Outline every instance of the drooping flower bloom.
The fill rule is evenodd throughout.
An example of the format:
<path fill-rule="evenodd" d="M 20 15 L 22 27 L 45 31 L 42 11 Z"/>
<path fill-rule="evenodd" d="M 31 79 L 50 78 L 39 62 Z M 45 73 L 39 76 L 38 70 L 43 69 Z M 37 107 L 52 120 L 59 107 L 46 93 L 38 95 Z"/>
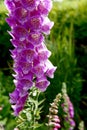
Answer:
<path fill-rule="evenodd" d="M 45 91 L 47 87 L 48 87 L 50 83 L 47 79 L 47 77 L 53 78 L 54 77 L 54 73 L 56 69 L 48 59 L 50 57 L 51 53 L 47 48 L 44 43 L 45 39 L 45 35 L 51 34 L 50 33 L 50 29 L 52 28 L 53 24 L 54 23 L 50 21 L 48 17 L 49 11 L 51 10 L 52 6 L 52 1 L 50 0 L 5 0 L 5 4 L 9 12 L 8 17 L 6 20 L 10 27 L 11 27 L 11 31 L 9 31 L 9 33 L 12 37 L 11 42 L 14 47 L 14 50 L 11 50 L 11 55 L 14 61 L 13 67 L 15 74 L 13 74 L 14 78 L 14 83 L 16 87 L 14 91 L 10 95 L 10 101 L 14 110 L 14 114 L 16 115 L 20 114 L 19 113 L 23 108 L 25 103 L 28 96 L 28 91 L 33 85 L 34 82 L 35 84 L 35 86 L 42 91 Z"/>

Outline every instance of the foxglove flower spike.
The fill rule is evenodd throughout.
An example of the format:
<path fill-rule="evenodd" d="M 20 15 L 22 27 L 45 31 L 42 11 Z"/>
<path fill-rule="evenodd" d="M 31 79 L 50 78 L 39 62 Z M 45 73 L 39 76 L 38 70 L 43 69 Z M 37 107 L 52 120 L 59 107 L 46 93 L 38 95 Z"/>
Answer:
<path fill-rule="evenodd" d="M 35 84 L 37 88 L 41 90 L 41 91 L 45 91 L 46 89 L 50 84 L 50 83 L 47 79 L 47 77 L 53 78 L 54 76 L 54 72 L 56 69 L 49 60 L 48 58 L 50 57 L 51 53 L 47 48 L 45 44 L 44 45 L 45 37 L 44 35 L 46 35 L 50 34 L 50 31 L 54 23 L 52 22 L 48 19 L 48 15 L 52 7 L 52 1 L 50 0 L 5 0 L 5 4 L 8 10 L 9 14 L 7 19 L 6 20 L 10 27 L 11 27 L 11 31 L 8 31 L 9 33 L 12 37 L 11 42 L 14 47 L 14 50 L 11 50 L 11 55 L 14 61 L 13 67 L 14 73 L 15 71 L 14 78 L 15 78 L 14 83 L 16 87 L 14 91 L 10 95 L 10 101 L 13 105 L 14 115 L 15 113 L 16 117 L 23 108 L 25 103 L 28 96 L 28 92 L 31 87 Z"/>

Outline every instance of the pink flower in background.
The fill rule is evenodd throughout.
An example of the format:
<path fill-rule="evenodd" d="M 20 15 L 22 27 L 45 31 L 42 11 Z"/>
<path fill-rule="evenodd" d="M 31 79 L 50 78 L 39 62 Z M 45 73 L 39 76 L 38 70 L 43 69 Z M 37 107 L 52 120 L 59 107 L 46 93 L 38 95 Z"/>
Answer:
<path fill-rule="evenodd" d="M 64 84 L 63 82 L 62 94 L 63 92 L 63 99 L 64 101 L 62 105 L 61 105 L 65 114 L 64 115 L 64 122 L 68 124 L 68 127 L 67 129 L 72 130 L 73 130 L 75 126 L 75 122 L 73 118 L 74 118 L 74 108 L 72 103 L 67 93 L 66 86 L 65 82 Z M 67 125 L 65 126 L 66 128 L 67 126 Z"/>
<path fill-rule="evenodd" d="M 59 130 L 61 128 L 60 121 L 58 114 L 58 108 L 59 110 L 58 106 L 59 107 L 60 100 L 61 102 L 61 94 L 60 93 L 56 95 L 56 97 L 50 105 L 51 105 L 49 109 L 49 115 L 47 115 L 48 119 L 48 123 L 47 126 L 52 127 L 52 130 Z"/>

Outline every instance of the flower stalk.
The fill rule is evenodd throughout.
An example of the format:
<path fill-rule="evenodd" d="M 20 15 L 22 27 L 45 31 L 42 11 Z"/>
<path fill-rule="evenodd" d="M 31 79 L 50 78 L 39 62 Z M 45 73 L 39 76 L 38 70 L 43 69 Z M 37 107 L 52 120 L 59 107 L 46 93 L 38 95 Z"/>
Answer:
<path fill-rule="evenodd" d="M 40 119 L 40 114 L 41 112 L 43 107 L 42 102 L 43 104 L 44 100 L 39 100 L 39 97 L 41 93 L 39 90 L 34 87 L 31 89 L 30 90 L 29 96 L 25 105 L 25 108 L 20 112 L 18 117 L 16 117 L 17 123 L 17 128 L 19 128 L 19 130 L 24 130 L 22 129 L 26 130 L 30 129 L 28 130 L 34 130 L 41 127 L 43 125 L 38 123 L 40 122 L 38 122 Z"/>

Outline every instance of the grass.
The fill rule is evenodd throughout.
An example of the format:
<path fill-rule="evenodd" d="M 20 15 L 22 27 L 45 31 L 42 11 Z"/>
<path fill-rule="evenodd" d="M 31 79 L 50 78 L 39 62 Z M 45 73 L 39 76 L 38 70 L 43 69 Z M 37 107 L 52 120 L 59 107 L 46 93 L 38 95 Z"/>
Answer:
<path fill-rule="evenodd" d="M 4 1 L 1 0 L 0 3 L 0 13 L 3 13 L 7 11 L 5 5 L 4 6 Z"/>

